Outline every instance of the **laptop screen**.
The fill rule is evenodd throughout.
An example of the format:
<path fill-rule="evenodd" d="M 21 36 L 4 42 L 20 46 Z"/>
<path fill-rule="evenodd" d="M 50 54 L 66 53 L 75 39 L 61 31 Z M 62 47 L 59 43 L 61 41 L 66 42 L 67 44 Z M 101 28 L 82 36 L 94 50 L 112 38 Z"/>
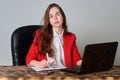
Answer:
<path fill-rule="evenodd" d="M 93 72 L 106 70 L 110 69 L 113 65 L 116 52 L 118 44 L 118 42 L 106 42 L 108 43 L 104 43 L 92 44 L 86 45 L 83 56 L 83 62 L 81 68 L 82 72 L 86 73 L 89 72 Z"/>

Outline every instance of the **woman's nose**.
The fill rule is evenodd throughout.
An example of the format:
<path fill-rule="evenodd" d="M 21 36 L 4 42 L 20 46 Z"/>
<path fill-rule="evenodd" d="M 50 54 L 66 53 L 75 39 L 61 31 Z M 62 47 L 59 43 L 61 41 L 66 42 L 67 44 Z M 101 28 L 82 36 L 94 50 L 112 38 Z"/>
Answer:
<path fill-rule="evenodd" d="M 57 16 L 55 14 L 54 19 L 57 19 Z"/>

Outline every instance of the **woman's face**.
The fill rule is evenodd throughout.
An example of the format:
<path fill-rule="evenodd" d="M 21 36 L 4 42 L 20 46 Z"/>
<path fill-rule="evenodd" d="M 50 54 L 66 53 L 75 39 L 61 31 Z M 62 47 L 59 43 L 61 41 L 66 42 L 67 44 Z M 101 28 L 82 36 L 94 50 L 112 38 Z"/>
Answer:
<path fill-rule="evenodd" d="M 63 18 L 62 15 L 57 7 L 53 7 L 52 9 L 51 7 L 49 14 L 49 18 L 50 24 L 54 27 L 62 27 L 63 22 Z"/>

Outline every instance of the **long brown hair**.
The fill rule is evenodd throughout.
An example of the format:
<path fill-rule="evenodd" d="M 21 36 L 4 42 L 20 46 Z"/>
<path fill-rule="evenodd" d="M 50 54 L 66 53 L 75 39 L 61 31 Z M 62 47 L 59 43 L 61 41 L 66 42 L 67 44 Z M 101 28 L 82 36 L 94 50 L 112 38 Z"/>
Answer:
<path fill-rule="evenodd" d="M 58 8 L 63 18 L 63 25 L 62 26 L 64 30 L 64 34 L 67 33 L 69 33 L 67 29 L 66 21 L 66 17 L 62 9 L 58 4 L 53 3 L 49 5 L 45 12 L 44 19 L 43 17 L 44 22 L 43 27 L 44 25 L 43 31 L 41 37 L 41 45 L 40 52 L 48 53 L 48 55 L 52 57 L 54 54 L 54 50 L 52 46 L 53 35 L 52 26 L 50 23 L 49 18 L 49 13 L 51 8 L 56 7 Z"/>

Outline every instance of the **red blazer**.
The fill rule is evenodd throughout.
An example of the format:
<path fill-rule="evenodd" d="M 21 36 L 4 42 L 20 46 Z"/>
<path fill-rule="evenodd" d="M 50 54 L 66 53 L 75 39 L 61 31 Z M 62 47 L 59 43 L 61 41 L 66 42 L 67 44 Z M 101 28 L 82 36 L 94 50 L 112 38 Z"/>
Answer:
<path fill-rule="evenodd" d="M 81 60 L 82 59 L 79 52 L 77 47 L 76 44 L 76 36 L 72 33 L 70 34 L 63 34 L 63 43 L 64 53 L 65 65 L 68 66 L 76 65 L 78 60 Z M 26 57 L 26 64 L 29 64 L 31 62 L 29 61 L 36 60 L 41 61 L 42 59 L 46 59 L 47 61 L 47 58 L 45 54 L 44 53 L 42 54 L 39 53 L 39 50 L 40 46 L 39 48 L 40 42 L 38 45 L 36 44 L 37 40 L 37 37 L 41 34 L 41 30 L 37 30 L 32 44 Z"/>

